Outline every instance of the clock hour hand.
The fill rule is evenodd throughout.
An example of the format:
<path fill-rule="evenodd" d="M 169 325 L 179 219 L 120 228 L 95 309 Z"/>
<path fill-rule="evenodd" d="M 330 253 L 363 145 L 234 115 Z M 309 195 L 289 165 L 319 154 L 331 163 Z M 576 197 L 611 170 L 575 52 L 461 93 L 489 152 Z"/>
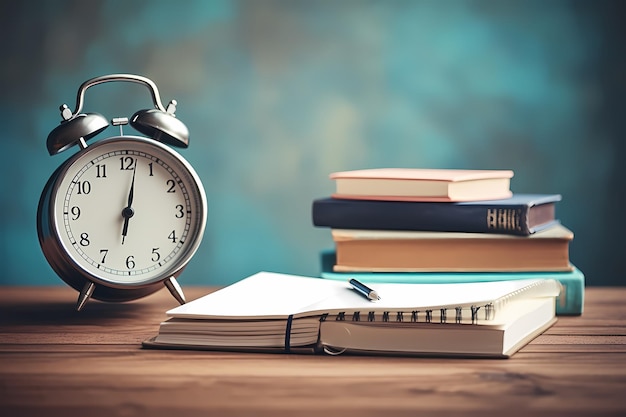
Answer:
<path fill-rule="evenodd" d="M 125 238 L 127 235 L 128 230 L 129 220 L 134 214 L 134 209 L 133 211 L 132 205 L 134 197 L 134 188 L 136 168 L 136 162 L 133 170 L 133 174 L 127 202 L 127 207 L 124 208 L 121 213 L 124 220 L 122 231 L 122 244 L 124 244 Z"/>

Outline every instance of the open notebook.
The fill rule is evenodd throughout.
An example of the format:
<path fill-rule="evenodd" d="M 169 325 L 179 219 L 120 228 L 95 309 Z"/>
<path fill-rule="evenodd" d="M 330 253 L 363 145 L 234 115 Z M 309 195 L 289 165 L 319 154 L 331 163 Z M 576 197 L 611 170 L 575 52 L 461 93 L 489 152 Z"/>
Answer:
<path fill-rule="evenodd" d="M 450 284 L 403 284 L 383 283 L 371 284 L 381 297 L 379 301 L 370 301 L 346 282 L 267 272 L 260 272 L 222 289 L 168 311 L 169 319 L 160 324 L 159 335 L 143 343 L 147 347 L 296 352 L 325 352 L 331 354 L 349 352 L 403 354 L 508 357 L 555 322 L 555 300 L 561 286 L 555 280 L 527 280 Z"/>

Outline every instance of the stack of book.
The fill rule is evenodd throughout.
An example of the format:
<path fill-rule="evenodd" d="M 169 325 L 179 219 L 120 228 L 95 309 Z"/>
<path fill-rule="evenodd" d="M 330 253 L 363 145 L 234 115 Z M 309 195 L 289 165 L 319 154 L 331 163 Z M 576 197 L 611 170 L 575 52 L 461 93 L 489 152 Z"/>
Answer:
<path fill-rule="evenodd" d="M 513 172 L 509 170 L 461 170 L 384 168 L 332 173 L 330 177 L 336 183 L 336 191 L 331 197 L 314 200 L 312 207 L 313 226 L 330 228 L 336 248 L 321 252 L 322 278 L 344 280 L 353 277 L 362 282 L 429 283 L 451 283 L 520 280 L 525 279 L 555 279 L 561 283 L 563 290 L 557 301 L 556 313 L 560 315 L 579 315 L 583 312 L 584 292 L 584 274 L 569 261 L 569 246 L 574 234 L 557 220 L 555 207 L 562 197 L 557 194 L 514 194 L 509 190 Z"/>

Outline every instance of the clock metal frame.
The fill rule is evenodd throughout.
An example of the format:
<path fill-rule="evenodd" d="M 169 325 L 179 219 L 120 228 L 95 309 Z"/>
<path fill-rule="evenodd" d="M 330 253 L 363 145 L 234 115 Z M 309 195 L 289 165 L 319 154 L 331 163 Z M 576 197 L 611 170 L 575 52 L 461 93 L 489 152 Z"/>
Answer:
<path fill-rule="evenodd" d="M 78 145 L 80 150 L 59 166 L 47 181 L 40 198 L 37 213 L 37 229 L 40 245 L 47 261 L 60 278 L 73 288 L 80 292 L 76 309 L 81 310 L 89 298 L 94 298 L 102 301 L 117 302 L 130 301 L 152 294 L 165 286 L 179 303 L 185 303 L 184 294 L 176 279 L 180 275 L 196 252 L 202 240 L 206 225 L 208 206 L 202 182 L 193 168 L 185 158 L 165 144 L 184 148 L 188 147 L 188 129 L 175 116 L 177 101 L 171 100 L 167 107 L 163 106 L 156 84 L 146 77 L 129 74 L 113 74 L 93 78 L 84 82 L 78 90 L 76 109 L 73 113 L 65 103 L 60 107 L 62 122 L 48 135 L 47 148 L 51 156 Z M 103 146 L 119 144 L 121 151 L 126 143 L 132 143 L 132 147 L 145 147 L 148 154 L 152 149 L 157 153 L 165 153 L 177 163 L 187 178 L 188 193 L 193 195 L 197 203 L 199 212 L 196 216 L 197 226 L 188 236 L 180 253 L 164 267 L 162 272 L 151 278 L 134 282 L 114 282 L 90 271 L 72 256 L 73 249 L 65 246 L 61 238 L 61 226 L 56 223 L 57 210 L 63 209 L 55 206 L 57 193 L 68 191 L 59 189 L 69 170 L 85 156 Z M 130 119 L 130 125 L 148 137 L 127 135 L 109 137 L 88 145 L 88 141 L 103 131 L 110 125 L 104 117 L 96 113 L 82 113 L 85 91 L 94 85 L 118 81 L 142 84 L 148 88 L 155 108 L 137 111 Z M 114 126 L 129 124 L 129 118 L 120 117 L 112 120 Z M 120 206 L 121 217 L 131 217 L 123 211 Z"/>

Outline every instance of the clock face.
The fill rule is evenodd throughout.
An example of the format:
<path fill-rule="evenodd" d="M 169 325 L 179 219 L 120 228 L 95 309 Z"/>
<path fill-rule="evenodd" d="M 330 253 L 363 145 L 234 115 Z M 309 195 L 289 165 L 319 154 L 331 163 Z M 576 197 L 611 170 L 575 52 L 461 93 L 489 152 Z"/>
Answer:
<path fill-rule="evenodd" d="M 139 137 L 117 137 L 98 142 L 77 154 L 59 174 L 58 185 L 53 192 L 53 218 L 54 229 L 64 250 L 75 265 L 88 273 L 94 281 L 122 287 L 152 283 L 167 278 L 185 266 L 199 245 L 206 221 L 206 200 L 200 181 L 190 165 L 173 151 L 153 140 Z"/>

